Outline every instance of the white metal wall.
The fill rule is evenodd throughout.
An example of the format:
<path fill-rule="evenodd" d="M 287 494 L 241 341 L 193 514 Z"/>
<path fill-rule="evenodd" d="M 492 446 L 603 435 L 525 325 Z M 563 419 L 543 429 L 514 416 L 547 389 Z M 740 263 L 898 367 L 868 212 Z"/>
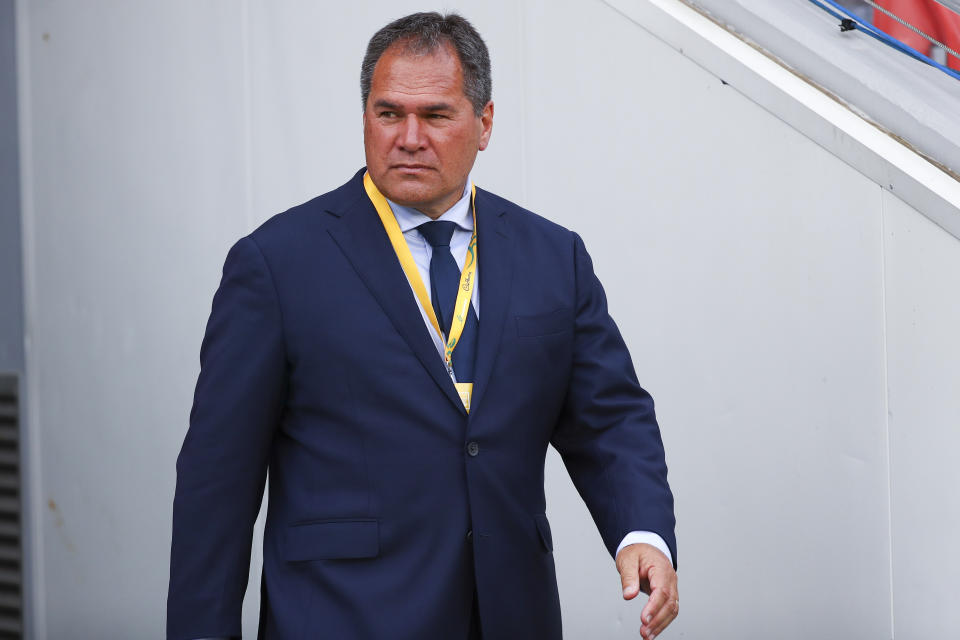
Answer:
<path fill-rule="evenodd" d="M 954 638 L 960 629 L 958 594 L 960 515 L 952 490 L 960 480 L 950 452 L 959 448 L 960 241 L 736 90 L 603 3 L 594 1 L 448 2 L 473 20 L 490 45 L 494 68 L 495 125 L 491 147 L 479 157 L 477 182 L 583 233 L 644 383 L 657 400 L 677 506 L 682 612 L 669 637 L 754 638 L 882 638 L 927 638 Z M 161 637 L 163 628 L 175 459 L 186 428 L 204 323 L 228 245 L 268 216 L 343 182 L 363 162 L 357 73 L 366 39 L 386 21 L 424 6 L 410 2 L 319 3 L 311 0 L 22 2 L 18 4 L 30 415 L 33 533 L 38 550 L 36 638 Z M 554 530 L 565 629 L 569 638 L 636 638 L 641 604 L 620 602 L 618 576 L 556 455 L 548 458 L 548 511 Z M 244 615 L 249 634 L 255 627 L 255 591 Z"/>
<path fill-rule="evenodd" d="M 897 640 L 957 637 L 960 633 L 960 586 L 955 578 L 960 574 L 960 502 L 956 491 L 960 485 L 960 469 L 956 454 L 960 440 L 960 340 L 957 336 L 960 325 L 960 243 L 894 197 L 884 193 L 883 205 L 888 376 L 888 399 L 892 538 L 893 608 Z"/>

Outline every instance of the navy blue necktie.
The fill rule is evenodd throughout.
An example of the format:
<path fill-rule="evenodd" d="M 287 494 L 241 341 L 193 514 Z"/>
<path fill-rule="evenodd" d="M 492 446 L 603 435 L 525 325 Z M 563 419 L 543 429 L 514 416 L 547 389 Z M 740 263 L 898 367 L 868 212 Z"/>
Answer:
<path fill-rule="evenodd" d="M 433 248 L 429 270 L 431 285 L 431 297 L 434 310 L 441 328 L 446 336 L 451 326 L 461 274 L 460 270 L 450 250 L 450 241 L 457 224 L 449 221 L 432 221 L 416 227 Z M 478 324 L 478 319 L 471 302 L 468 318 L 453 354 L 453 367 L 458 382 L 473 382 Z"/>

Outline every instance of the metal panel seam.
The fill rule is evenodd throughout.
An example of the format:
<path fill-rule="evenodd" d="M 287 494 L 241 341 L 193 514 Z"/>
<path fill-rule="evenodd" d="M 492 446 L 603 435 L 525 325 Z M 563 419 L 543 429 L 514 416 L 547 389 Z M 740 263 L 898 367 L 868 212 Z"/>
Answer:
<path fill-rule="evenodd" d="M 879 190 L 880 202 L 881 300 L 881 328 L 883 356 L 882 378 L 883 382 L 884 422 L 886 441 L 888 532 L 890 611 L 890 638 L 893 639 L 895 634 L 894 593 L 893 517 L 892 490 L 892 459 L 890 425 L 889 379 L 888 374 L 889 369 L 888 328 L 887 279 L 886 275 L 887 253 L 886 218 L 885 196 L 882 185 Z"/>
<path fill-rule="evenodd" d="M 25 636 L 43 640 L 46 636 L 45 567 L 44 559 L 42 498 L 43 494 L 40 437 L 40 410 L 36 394 L 31 392 L 38 387 L 38 374 L 32 336 L 33 319 L 37 314 L 37 299 L 35 287 L 35 237 L 34 220 L 35 208 L 32 142 L 31 79 L 29 0 L 16 0 L 15 8 L 19 142 L 22 270 L 23 288 L 24 376 L 21 383 L 22 431 L 21 454 L 24 466 L 22 473 L 24 570 L 24 618 Z"/>

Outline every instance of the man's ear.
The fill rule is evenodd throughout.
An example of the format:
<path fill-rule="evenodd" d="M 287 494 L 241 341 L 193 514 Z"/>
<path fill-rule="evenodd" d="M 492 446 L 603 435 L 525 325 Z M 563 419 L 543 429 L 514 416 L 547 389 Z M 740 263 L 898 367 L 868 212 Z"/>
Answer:
<path fill-rule="evenodd" d="M 493 124 L 494 104 L 491 99 L 485 106 L 480 116 L 481 132 L 479 143 L 479 150 L 482 151 L 488 146 Z"/>

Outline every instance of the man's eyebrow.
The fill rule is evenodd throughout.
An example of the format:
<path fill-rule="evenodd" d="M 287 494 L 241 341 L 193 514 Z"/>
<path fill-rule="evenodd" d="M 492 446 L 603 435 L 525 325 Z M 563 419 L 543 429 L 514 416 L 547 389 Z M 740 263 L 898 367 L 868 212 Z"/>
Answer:
<path fill-rule="evenodd" d="M 432 113 L 432 112 L 453 111 L 454 107 L 448 103 L 443 102 L 425 105 L 417 108 L 418 111 Z M 402 106 L 384 99 L 379 99 L 374 102 L 374 108 L 380 108 L 395 111 L 403 111 Z"/>

